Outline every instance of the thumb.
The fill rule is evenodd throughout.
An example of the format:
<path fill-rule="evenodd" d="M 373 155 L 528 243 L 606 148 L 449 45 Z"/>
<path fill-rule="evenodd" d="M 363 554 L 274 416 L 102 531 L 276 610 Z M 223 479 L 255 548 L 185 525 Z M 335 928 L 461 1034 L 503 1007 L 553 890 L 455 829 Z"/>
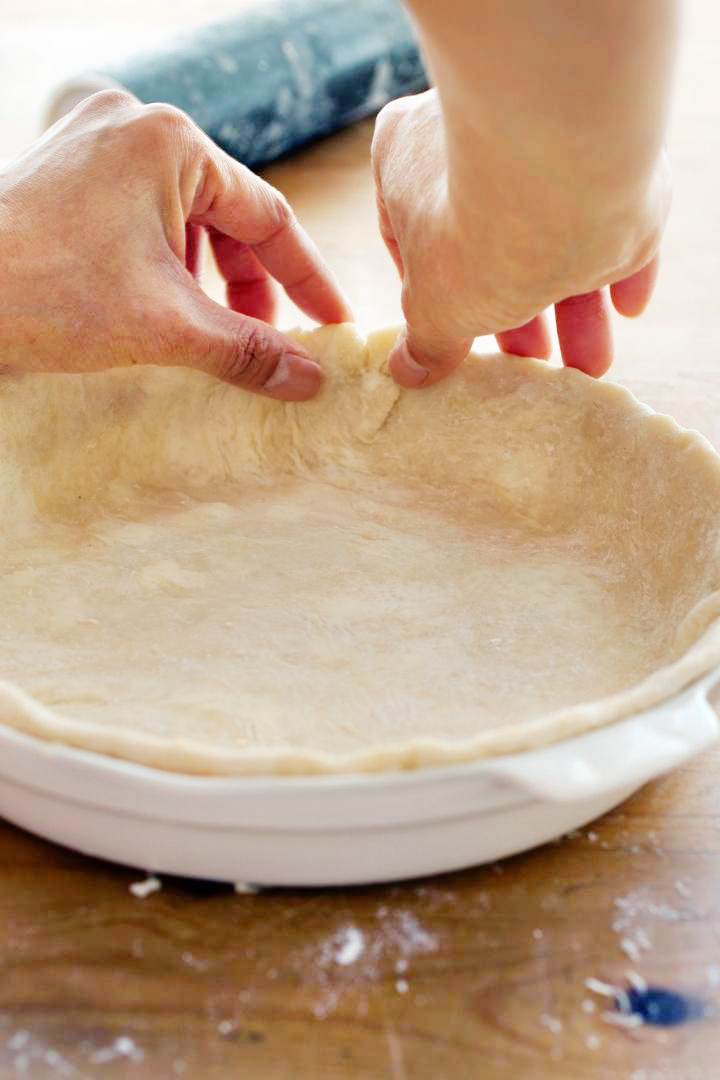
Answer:
<path fill-rule="evenodd" d="M 312 398 L 320 388 L 323 378 L 322 369 L 308 354 L 304 348 L 261 320 L 234 312 L 213 301 L 199 289 L 190 291 L 191 296 L 184 295 L 182 337 L 179 350 L 173 349 L 173 364 L 197 368 L 244 389 L 282 401 L 302 401 Z"/>
<path fill-rule="evenodd" d="M 397 383 L 406 388 L 418 388 L 431 385 L 449 375 L 464 359 L 472 347 L 474 338 L 436 330 L 427 325 L 417 324 L 408 319 L 408 323 L 397 339 L 390 354 L 389 361 L 390 372 Z"/>

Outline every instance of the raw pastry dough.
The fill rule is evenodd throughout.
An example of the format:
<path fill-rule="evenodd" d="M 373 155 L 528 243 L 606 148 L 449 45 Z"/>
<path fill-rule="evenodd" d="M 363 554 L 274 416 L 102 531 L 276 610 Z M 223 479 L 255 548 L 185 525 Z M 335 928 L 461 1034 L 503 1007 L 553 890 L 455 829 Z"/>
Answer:
<path fill-rule="evenodd" d="M 452 378 L 422 393 L 400 391 L 384 371 L 392 330 L 363 340 L 347 325 L 300 335 L 329 373 L 323 392 L 310 404 L 282 404 L 252 396 L 187 369 L 142 368 L 81 376 L 29 375 L 0 384 L 0 461 L 2 665 L 0 720 L 25 732 L 172 770 L 206 773 L 357 771 L 449 763 L 536 746 L 610 722 L 670 695 L 720 661 L 720 459 L 702 438 L 647 410 L 621 388 L 534 361 L 500 356 L 474 357 Z"/>

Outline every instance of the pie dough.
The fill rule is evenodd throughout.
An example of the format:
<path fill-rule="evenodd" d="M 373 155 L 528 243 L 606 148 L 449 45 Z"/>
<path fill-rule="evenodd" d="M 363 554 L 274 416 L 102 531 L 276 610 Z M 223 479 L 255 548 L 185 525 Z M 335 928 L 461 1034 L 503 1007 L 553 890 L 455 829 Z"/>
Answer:
<path fill-rule="evenodd" d="M 620 387 L 528 359 L 473 355 L 452 378 L 421 392 L 400 390 L 387 374 L 386 359 L 396 331 L 381 331 L 366 342 L 344 325 L 298 335 L 328 373 L 324 389 L 310 404 L 285 404 L 253 396 L 192 370 L 143 367 L 78 376 L 34 374 L 0 378 L 1 642 L 0 721 L 31 734 L 174 771 L 213 774 L 346 772 L 427 766 L 531 748 L 609 723 L 669 696 L 720 662 L 720 459 L 704 439 L 651 412 Z"/>

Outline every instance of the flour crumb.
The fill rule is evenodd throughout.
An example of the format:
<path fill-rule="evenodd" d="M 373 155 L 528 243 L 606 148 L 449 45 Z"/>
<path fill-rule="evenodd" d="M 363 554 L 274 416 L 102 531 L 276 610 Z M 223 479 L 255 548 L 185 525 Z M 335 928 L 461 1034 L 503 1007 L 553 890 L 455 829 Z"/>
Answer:
<path fill-rule="evenodd" d="M 598 1050 L 601 1044 L 601 1041 L 598 1035 L 594 1033 L 590 1033 L 585 1040 L 587 1048 L 591 1050 Z"/>
<path fill-rule="evenodd" d="M 630 1030 L 640 1027 L 643 1023 L 642 1017 L 636 1014 L 624 1012 L 615 1012 L 605 1011 L 601 1014 L 601 1018 L 605 1023 Z"/>
<path fill-rule="evenodd" d="M 618 987 L 615 994 L 616 1005 L 621 1014 L 628 1015 L 633 1014 L 629 995 L 625 989 Z"/>
<path fill-rule="evenodd" d="M 232 1021 L 228 1019 L 226 1019 L 219 1022 L 217 1026 L 218 1033 L 224 1036 L 231 1034 L 234 1029 L 234 1025 Z"/>
<path fill-rule="evenodd" d="M 652 942 L 647 932 L 642 928 L 638 928 L 635 934 L 635 939 L 640 947 L 649 952 L 653 947 Z"/>
<path fill-rule="evenodd" d="M 539 928 L 535 928 L 532 932 L 532 937 L 536 940 L 542 940 L 544 935 L 543 930 Z"/>
<path fill-rule="evenodd" d="M 365 941 L 364 936 L 361 930 L 354 926 L 349 926 L 340 932 L 340 939 L 335 954 L 335 962 L 341 966 L 349 966 L 356 962 L 363 953 L 365 946 Z"/>
<path fill-rule="evenodd" d="M 593 977 L 585 978 L 584 986 L 590 991 L 601 996 L 615 999 L 617 995 L 617 989 L 615 986 L 597 979 Z"/>
<path fill-rule="evenodd" d="M 403 979 L 398 979 L 395 983 L 395 988 L 397 993 L 402 994 L 407 994 L 409 987 L 407 980 Z"/>
<path fill-rule="evenodd" d="M 559 1019 L 548 1014 L 541 1014 L 540 1021 L 541 1025 L 554 1034 L 560 1034 L 563 1030 L 563 1022 Z"/>
<path fill-rule="evenodd" d="M 208 968 L 208 963 L 200 958 L 196 957 L 191 951 L 184 951 L 181 955 L 181 960 L 183 964 L 197 971 L 202 972 L 206 971 Z"/>
<path fill-rule="evenodd" d="M 597 1008 L 596 1004 L 593 1000 L 589 999 L 584 999 L 581 1004 L 582 1011 L 587 1014 L 591 1014 L 595 1013 Z"/>
<path fill-rule="evenodd" d="M 234 890 L 236 894 L 243 895 L 256 895 L 261 891 L 259 886 L 248 882 L 239 881 L 234 883 Z"/>
<path fill-rule="evenodd" d="M 647 981 L 637 972 L 633 970 L 626 971 L 626 977 L 631 987 L 640 993 L 645 993 L 648 989 Z"/>
<path fill-rule="evenodd" d="M 162 888 L 162 884 L 159 878 L 153 875 L 149 875 L 146 879 L 131 883 L 128 890 L 137 898 L 143 899 L 156 892 Z"/>
<path fill-rule="evenodd" d="M 110 1046 L 101 1048 L 96 1051 L 91 1055 L 90 1060 L 93 1064 L 106 1064 L 124 1058 L 138 1064 L 144 1060 L 144 1051 L 128 1036 L 119 1036 Z"/>
<path fill-rule="evenodd" d="M 623 953 L 634 963 L 639 963 L 641 960 L 641 951 L 636 941 L 629 937 L 623 937 L 620 942 L 620 947 Z"/>
<path fill-rule="evenodd" d="M 712 964 L 705 967 L 705 974 L 708 984 L 712 987 L 720 987 L 720 965 Z"/>

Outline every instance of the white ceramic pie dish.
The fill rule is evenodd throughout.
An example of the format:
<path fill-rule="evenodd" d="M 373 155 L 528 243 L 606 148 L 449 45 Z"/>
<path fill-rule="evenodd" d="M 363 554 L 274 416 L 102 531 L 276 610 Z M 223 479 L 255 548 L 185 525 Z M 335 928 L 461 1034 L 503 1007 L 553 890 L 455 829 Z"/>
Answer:
<path fill-rule="evenodd" d="M 525 850 L 586 822 L 709 744 L 718 724 L 705 696 L 720 662 L 720 458 L 701 437 L 651 412 L 620 388 L 523 358 L 473 356 L 456 376 L 420 395 L 400 391 L 386 371 L 394 330 L 362 338 L 348 326 L 323 328 L 302 337 L 329 374 L 321 395 L 296 406 L 245 395 L 198 372 L 150 367 L 73 376 L 30 375 L 0 383 L 0 543 L 3 664 L 0 673 L 0 813 L 30 830 L 79 850 L 149 870 L 264 884 L 310 885 L 381 881 L 452 870 Z"/>
<path fill-rule="evenodd" d="M 38 835 L 88 854 L 155 872 L 265 885 L 307 886 L 355 884 L 405 879 L 455 870 L 508 856 L 531 848 L 585 824 L 615 806 L 647 782 L 680 765 L 709 746 L 717 736 L 718 722 L 707 696 L 720 675 L 717 670 L 660 705 L 597 730 L 535 750 L 458 765 L 402 772 L 341 775 L 242 777 L 199 777 L 159 770 L 48 741 L 0 725 L 0 815 Z"/>

